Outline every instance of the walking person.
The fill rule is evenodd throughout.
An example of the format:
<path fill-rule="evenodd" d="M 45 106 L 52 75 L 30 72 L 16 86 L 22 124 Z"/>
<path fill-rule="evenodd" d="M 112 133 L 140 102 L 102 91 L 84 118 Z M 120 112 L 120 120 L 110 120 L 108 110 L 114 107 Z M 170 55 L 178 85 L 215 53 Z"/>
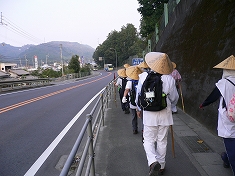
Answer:
<path fill-rule="evenodd" d="M 175 84 L 178 91 L 179 93 L 180 83 L 182 80 L 182 78 L 180 74 L 176 68 L 176 66 L 175 62 L 172 62 L 173 67 L 173 71 L 172 71 L 171 75 L 175 80 Z M 173 114 L 177 113 L 177 109 L 176 105 L 172 105 L 172 112 Z"/>
<path fill-rule="evenodd" d="M 146 77 L 147 73 L 151 70 L 145 61 L 144 61 L 142 62 L 137 66 L 140 67 L 142 69 L 143 73 L 139 74 L 139 78 L 143 77 L 141 76 Z M 142 123 L 142 142 L 144 141 L 143 134 L 144 127 L 143 122 L 143 115 L 141 109 L 139 109 L 140 114 L 139 112 L 139 118 L 141 119 Z M 135 101 L 137 105 L 138 102 L 138 97 L 140 96 L 136 96 L 136 100 Z M 137 88 L 140 87 L 142 86 L 138 86 L 137 84 Z M 137 91 L 139 92 L 142 90 Z"/>
<path fill-rule="evenodd" d="M 127 68 L 126 69 L 126 73 L 127 77 L 131 79 L 132 80 L 128 80 L 128 81 L 125 88 L 124 94 L 122 99 L 122 103 L 126 103 L 127 102 L 127 98 L 126 98 L 129 93 L 129 103 L 131 111 L 132 117 L 132 124 L 133 134 L 137 134 L 138 132 L 138 119 L 136 109 L 137 108 L 136 105 L 135 101 L 136 93 L 136 89 L 138 82 L 139 76 L 142 72 L 140 68 L 136 66 L 131 66 Z"/>
<path fill-rule="evenodd" d="M 123 103 L 122 104 L 122 100 L 125 89 L 127 81 L 126 69 L 124 68 L 120 69 L 117 72 L 119 77 L 117 78 L 117 82 L 114 82 L 115 86 L 119 87 L 118 88 L 119 95 L 121 102 L 121 106 L 122 110 L 126 113 L 124 114 L 128 114 L 130 113 L 129 106 L 129 102 Z"/>
<path fill-rule="evenodd" d="M 137 115 L 140 116 L 139 108 L 141 108 L 143 115 L 144 132 L 143 133 L 144 139 L 144 143 L 143 143 L 147 158 L 150 169 L 149 174 L 151 176 L 163 175 L 165 168 L 166 161 L 165 161 L 167 146 L 167 138 L 170 125 L 173 125 L 173 121 L 171 109 L 171 105 L 177 103 L 179 96 L 176 87 L 174 78 L 170 74 L 173 70 L 172 64 L 167 54 L 159 52 L 151 52 L 146 54 L 145 59 L 146 63 L 151 69 L 151 73 L 144 72 L 142 76 L 139 79 L 139 83 L 137 89 L 137 95 L 140 94 L 143 96 L 141 93 L 148 77 L 152 72 L 159 77 L 155 79 L 159 79 L 162 83 L 162 91 L 167 95 L 166 102 L 166 108 L 159 111 L 149 111 L 144 108 L 146 107 L 139 107 L 138 105 L 138 110 Z M 153 97 L 155 96 L 152 92 L 149 92 L 144 96 Z"/>
<path fill-rule="evenodd" d="M 144 61 L 142 62 L 137 66 L 141 68 L 143 72 L 149 72 L 150 70 L 150 69 L 146 62 Z"/>
<path fill-rule="evenodd" d="M 215 85 L 215 87 L 211 93 L 206 99 L 206 100 L 198 107 L 202 109 L 204 107 L 209 105 L 219 99 L 220 99 L 218 111 L 218 126 L 217 128 L 218 132 L 218 136 L 222 137 L 223 139 L 226 152 L 221 153 L 221 157 L 224 163 L 224 167 L 229 168 L 227 167 L 231 166 L 233 173 L 234 176 L 235 174 L 235 114 L 229 114 L 231 113 L 235 113 L 234 98 L 233 98 L 235 90 L 235 57 L 232 55 L 217 65 L 212 68 L 218 68 L 223 69 L 223 73 L 222 77 Z M 231 109 L 230 105 L 232 105 Z"/>
<path fill-rule="evenodd" d="M 125 68 L 127 68 L 131 66 L 127 63 L 122 66 Z"/>

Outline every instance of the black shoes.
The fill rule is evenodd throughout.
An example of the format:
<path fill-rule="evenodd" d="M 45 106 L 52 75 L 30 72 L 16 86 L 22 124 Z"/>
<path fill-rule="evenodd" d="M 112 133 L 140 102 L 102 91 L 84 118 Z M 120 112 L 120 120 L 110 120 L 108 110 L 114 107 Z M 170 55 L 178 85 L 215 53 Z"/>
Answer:
<path fill-rule="evenodd" d="M 159 175 L 160 167 L 161 167 L 159 163 L 157 162 L 155 162 L 150 165 L 150 169 L 149 176 L 158 176 Z"/>
<path fill-rule="evenodd" d="M 230 168 L 230 164 L 228 159 L 227 154 L 226 152 L 222 152 L 221 154 L 221 158 L 223 161 L 223 167 L 226 168 Z"/>
<path fill-rule="evenodd" d="M 159 171 L 159 175 L 164 175 L 165 169 L 160 169 Z"/>
<path fill-rule="evenodd" d="M 138 134 L 138 130 L 133 130 L 133 134 Z"/>
<path fill-rule="evenodd" d="M 129 114 L 130 112 L 130 110 L 128 108 L 126 111 L 125 109 L 125 114 Z"/>

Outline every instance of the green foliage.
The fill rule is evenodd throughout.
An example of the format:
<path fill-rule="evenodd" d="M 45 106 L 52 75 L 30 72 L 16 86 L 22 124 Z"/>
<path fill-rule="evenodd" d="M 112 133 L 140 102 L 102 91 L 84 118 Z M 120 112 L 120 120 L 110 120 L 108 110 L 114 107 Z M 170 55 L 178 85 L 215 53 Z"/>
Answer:
<path fill-rule="evenodd" d="M 114 65 L 115 67 L 116 63 L 116 54 L 117 56 L 117 65 L 119 66 L 126 60 L 131 56 L 136 55 L 140 57 L 142 57 L 142 51 L 144 50 L 145 46 L 144 42 L 140 37 L 136 29 L 133 24 L 126 24 L 128 25 L 122 27 L 120 32 L 119 32 L 115 30 L 109 33 L 107 38 L 102 44 L 97 47 L 95 53 L 94 51 L 93 57 L 96 63 L 102 67 L 104 66 L 104 63 L 109 63 Z M 99 57 L 103 57 L 103 60 L 99 61 Z"/>
<path fill-rule="evenodd" d="M 41 70 L 37 69 L 39 70 L 35 70 L 30 74 L 33 76 L 35 76 L 40 77 L 40 73 L 38 72 Z"/>
<path fill-rule="evenodd" d="M 152 33 L 155 31 L 155 26 L 156 24 L 160 19 L 164 11 L 164 3 L 168 3 L 169 0 L 138 0 L 140 7 L 137 9 L 141 16 L 140 32 L 141 36 L 146 38 L 147 37 Z"/>
<path fill-rule="evenodd" d="M 90 75 L 91 72 L 89 64 L 86 64 L 86 65 L 82 67 L 80 71 L 82 72 L 86 72 Z"/>
<path fill-rule="evenodd" d="M 40 75 L 41 78 L 57 78 L 61 76 L 61 72 L 55 71 L 51 69 L 45 69 L 45 71 L 44 69 Z"/>
<path fill-rule="evenodd" d="M 69 68 L 72 72 L 73 69 L 73 73 L 79 73 L 80 69 L 79 55 L 78 57 L 78 55 L 74 55 L 74 57 L 73 55 L 68 65 L 68 70 Z"/>
<path fill-rule="evenodd" d="M 65 75 L 73 73 L 75 73 L 73 69 L 68 69 L 68 67 L 66 66 L 62 67 L 65 69 L 63 70 Z M 62 73 L 62 68 L 61 71 Z"/>

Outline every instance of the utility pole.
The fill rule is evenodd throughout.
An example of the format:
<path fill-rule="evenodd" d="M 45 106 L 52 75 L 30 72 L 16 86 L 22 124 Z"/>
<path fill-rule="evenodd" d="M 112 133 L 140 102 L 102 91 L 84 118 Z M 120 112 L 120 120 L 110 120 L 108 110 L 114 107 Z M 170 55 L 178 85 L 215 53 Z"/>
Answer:
<path fill-rule="evenodd" d="M 47 54 L 46 57 L 46 65 L 47 63 L 47 59 L 49 56 L 49 54 Z"/>
<path fill-rule="evenodd" d="M 25 66 L 27 70 L 27 64 L 26 53 L 25 56 L 26 65 Z"/>
<path fill-rule="evenodd" d="M 3 18 L 2 13 L 1 11 L 0 24 L 1 25 L 6 25 L 7 27 L 7 24 L 5 23 L 3 23 Z M 3 47 L 5 44 L 4 42 L 1 43 Z"/>
<path fill-rule="evenodd" d="M 115 48 L 110 48 L 110 50 L 114 50 L 115 51 L 116 59 L 116 71 L 117 69 L 117 52 Z"/>
<path fill-rule="evenodd" d="M 1 11 L 1 15 L 0 24 L 3 25 L 8 25 L 4 23 L 3 22 L 3 18 L 2 13 Z"/>
<path fill-rule="evenodd" d="M 61 55 L 61 59 L 62 71 L 62 76 L 64 76 L 63 64 L 62 53 L 62 44 L 60 44 L 60 49 Z"/>
<path fill-rule="evenodd" d="M 2 17 L 2 11 L 1 14 L 1 19 L 0 24 L 3 25 L 3 23 L 2 20 L 3 22 Z"/>
<path fill-rule="evenodd" d="M 22 69 L 21 57 L 20 59 L 20 66 Z"/>

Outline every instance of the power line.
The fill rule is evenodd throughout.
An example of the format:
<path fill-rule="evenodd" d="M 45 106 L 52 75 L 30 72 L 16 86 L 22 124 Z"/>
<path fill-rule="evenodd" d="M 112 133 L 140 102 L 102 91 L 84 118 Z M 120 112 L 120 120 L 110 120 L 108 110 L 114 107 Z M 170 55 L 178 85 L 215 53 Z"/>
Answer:
<path fill-rule="evenodd" d="M 6 28 L 11 31 L 22 36 L 22 37 L 27 38 L 27 39 L 32 41 L 36 43 L 43 43 L 43 40 L 39 39 L 36 37 L 30 34 L 21 28 L 10 20 L 4 16 L 3 17 L 2 13 L 1 11 L 1 15 L 0 25 L 4 25 L 5 27 Z"/>
<path fill-rule="evenodd" d="M 17 33 L 26 38 L 35 42 L 36 41 L 37 42 L 41 42 L 43 41 L 29 34 L 16 26 L 12 25 L 13 24 L 8 21 L 4 20 L 5 21 L 6 21 L 7 26 L 5 27 L 9 27 L 11 30 L 12 31 Z"/>

